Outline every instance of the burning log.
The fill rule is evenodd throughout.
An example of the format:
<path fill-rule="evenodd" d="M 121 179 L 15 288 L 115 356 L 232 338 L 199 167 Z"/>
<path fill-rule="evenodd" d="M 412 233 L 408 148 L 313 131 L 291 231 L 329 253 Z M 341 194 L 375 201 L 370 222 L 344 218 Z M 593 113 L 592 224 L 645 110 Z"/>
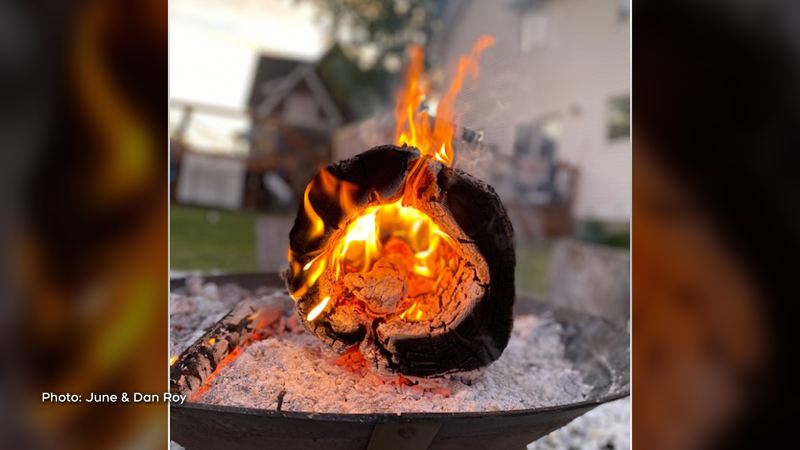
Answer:
<path fill-rule="evenodd" d="M 340 353 L 358 345 L 365 358 L 379 369 L 410 376 L 432 376 L 477 369 L 497 359 L 508 343 L 512 324 L 515 258 L 512 227 L 501 201 L 489 185 L 412 147 L 380 146 L 324 169 L 307 187 L 302 208 L 290 233 L 290 268 L 285 274 L 288 290 L 296 301 L 295 309 L 306 328 Z"/>
<path fill-rule="evenodd" d="M 235 358 L 250 341 L 263 329 L 272 325 L 282 317 L 288 306 L 282 301 L 280 295 L 256 300 L 252 299 L 244 300 L 212 327 L 208 329 L 204 335 L 182 353 L 175 361 L 171 361 L 170 378 L 170 393 L 175 394 L 186 395 L 191 398 L 198 394 L 209 381 L 218 368 Z"/>

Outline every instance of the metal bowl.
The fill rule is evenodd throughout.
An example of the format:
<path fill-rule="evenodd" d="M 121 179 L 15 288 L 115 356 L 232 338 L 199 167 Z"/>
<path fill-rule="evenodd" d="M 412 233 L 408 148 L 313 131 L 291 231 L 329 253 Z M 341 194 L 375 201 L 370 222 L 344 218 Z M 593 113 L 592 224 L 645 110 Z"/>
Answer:
<path fill-rule="evenodd" d="M 553 308 L 546 303 L 523 297 L 517 299 L 515 314 L 543 314 L 549 312 L 564 328 L 565 355 L 582 374 L 584 382 L 592 387 L 586 400 L 570 404 L 522 410 L 474 413 L 343 414 L 324 414 L 267 410 L 190 403 L 170 405 L 171 439 L 190 450 L 280 449 L 287 450 L 468 450 L 476 449 L 519 450 L 601 404 L 628 396 L 630 391 L 630 339 L 627 331 L 602 318 L 564 308 Z M 205 277 L 206 281 L 219 284 L 234 283 L 246 289 L 254 289 L 260 286 L 280 287 L 283 283 L 276 274 L 242 274 Z M 177 279 L 171 282 L 171 291 L 182 290 L 185 280 Z"/>

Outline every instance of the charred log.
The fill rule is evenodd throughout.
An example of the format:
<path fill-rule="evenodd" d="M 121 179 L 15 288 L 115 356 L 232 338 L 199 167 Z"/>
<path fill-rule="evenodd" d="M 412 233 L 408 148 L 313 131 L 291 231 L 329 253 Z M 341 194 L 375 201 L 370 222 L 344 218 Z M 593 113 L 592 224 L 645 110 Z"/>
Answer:
<path fill-rule="evenodd" d="M 206 331 L 204 335 L 184 351 L 172 365 L 170 371 L 170 393 L 175 394 L 186 395 L 190 398 L 195 395 L 208 378 L 228 356 L 241 349 L 260 329 L 268 327 L 279 320 L 289 306 L 280 300 L 284 297 L 265 297 L 258 300 L 250 299 L 244 300 L 219 321 Z"/>
<path fill-rule="evenodd" d="M 314 285 L 306 286 L 298 268 L 310 262 L 329 245 L 341 237 L 353 215 L 342 207 L 340 201 L 323 188 L 319 177 L 312 183 L 308 196 L 309 202 L 324 224 L 324 233 L 309 239 L 314 223 L 301 209 L 290 234 L 290 250 L 297 259 L 286 275 L 288 291 L 297 297 L 295 308 L 306 328 L 335 350 L 341 352 L 359 343 L 365 356 L 380 368 L 409 376 L 432 376 L 477 369 L 496 360 L 508 344 L 512 323 L 512 309 L 515 297 L 514 278 L 515 259 L 512 227 L 501 201 L 489 185 L 466 173 L 427 158 L 420 161 L 420 154 L 416 148 L 387 145 L 370 150 L 325 169 L 336 178 L 352 187 L 351 200 L 357 210 L 402 200 L 423 212 L 455 240 L 460 263 L 452 271 L 451 279 L 439 286 L 440 310 L 432 318 L 417 322 L 407 322 L 386 314 L 395 309 L 400 298 L 410 294 L 402 267 L 391 259 L 391 254 L 380 261 L 367 273 L 349 274 L 339 283 L 326 271 Z M 332 303 L 341 292 L 361 301 L 366 307 L 343 304 L 327 309 L 312 321 L 305 320 L 313 309 L 324 297 L 333 294 Z M 357 320 L 353 317 L 369 317 L 370 321 Z M 412 170 L 416 181 L 410 184 Z"/>

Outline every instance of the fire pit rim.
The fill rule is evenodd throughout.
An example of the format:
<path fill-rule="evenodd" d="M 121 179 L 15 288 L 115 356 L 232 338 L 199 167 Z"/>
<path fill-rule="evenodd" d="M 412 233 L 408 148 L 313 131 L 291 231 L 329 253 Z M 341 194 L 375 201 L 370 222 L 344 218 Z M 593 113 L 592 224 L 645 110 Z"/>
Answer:
<path fill-rule="evenodd" d="M 387 413 L 361 414 L 317 413 L 297 411 L 284 411 L 216 405 L 197 403 L 171 404 L 170 408 L 200 410 L 204 411 L 277 418 L 308 420 L 317 420 L 333 422 L 384 423 L 395 423 L 429 421 L 433 422 L 474 419 L 493 417 L 504 417 L 527 416 L 584 409 L 592 409 L 602 404 L 620 399 L 630 395 L 629 388 L 624 390 L 590 400 L 560 405 L 526 409 L 474 412 L 446 412 L 385 414 Z"/>

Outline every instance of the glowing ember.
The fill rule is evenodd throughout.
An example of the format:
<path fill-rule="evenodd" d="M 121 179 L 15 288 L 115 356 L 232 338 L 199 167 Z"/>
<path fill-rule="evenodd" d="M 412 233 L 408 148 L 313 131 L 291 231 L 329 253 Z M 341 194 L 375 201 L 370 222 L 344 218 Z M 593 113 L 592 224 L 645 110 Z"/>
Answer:
<path fill-rule="evenodd" d="M 201 395 L 208 390 L 213 379 L 219 374 L 221 369 L 235 360 L 251 342 L 249 341 L 242 345 L 237 347 L 221 360 L 214 371 L 205 379 L 203 385 L 194 393 L 190 399 L 190 401 L 194 401 Z"/>

